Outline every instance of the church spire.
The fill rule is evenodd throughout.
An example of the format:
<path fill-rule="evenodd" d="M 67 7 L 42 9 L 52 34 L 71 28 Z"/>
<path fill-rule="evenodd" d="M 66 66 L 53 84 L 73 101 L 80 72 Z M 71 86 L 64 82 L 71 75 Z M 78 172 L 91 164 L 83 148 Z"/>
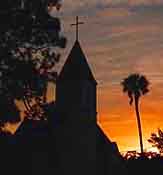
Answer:
<path fill-rule="evenodd" d="M 76 40 L 72 49 L 65 63 L 59 76 L 57 80 L 59 83 L 59 81 L 76 80 L 88 80 L 97 84 L 97 83 L 93 75 L 86 58 L 84 53 L 82 49 L 78 40 L 78 34 L 79 26 L 80 24 L 84 24 L 83 22 L 79 22 L 78 16 L 76 16 L 76 22 L 75 24 L 71 24 L 72 26 L 76 26 Z"/>
<path fill-rule="evenodd" d="M 84 53 L 78 41 L 76 41 L 66 61 L 58 78 L 58 81 L 71 80 L 89 80 L 97 84 L 97 83 L 93 75 L 86 58 Z"/>
<path fill-rule="evenodd" d="M 84 22 L 80 22 L 79 19 L 79 18 L 80 17 L 76 16 L 76 23 L 75 24 L 71 24 L 71 26 L 76 26 L 76 41 L 78 41 L 79 35 L 79 25 L 84 24 Z"/>

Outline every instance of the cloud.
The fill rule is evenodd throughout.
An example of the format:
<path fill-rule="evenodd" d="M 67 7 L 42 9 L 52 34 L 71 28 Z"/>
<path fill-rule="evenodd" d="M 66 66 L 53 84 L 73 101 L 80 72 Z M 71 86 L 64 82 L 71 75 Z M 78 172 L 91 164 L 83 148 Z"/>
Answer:
<path fill-rule="evenodd" d="M 90 0 L 92 1 L 84 0 L 75 0 L 77 1 L 69 0 L 65 0 L 64 2 L 63 0 L 63 5 L 67 11 L 79 11 L 88 9 L 92 8 L 92 10 L 105 9 L 105 8 L 114 7 L 126 6 L 127 7 L 142 6 L 152 6 L 163 5 L 163 0 L 99 0 Z"/>
<path fill-rule="evenodd" d="M 153 5 L 162 5 L 163 4 L 163 0 L 129 0 L 128 2 L 130 6 L 146 5 L 148 6 Z"/>

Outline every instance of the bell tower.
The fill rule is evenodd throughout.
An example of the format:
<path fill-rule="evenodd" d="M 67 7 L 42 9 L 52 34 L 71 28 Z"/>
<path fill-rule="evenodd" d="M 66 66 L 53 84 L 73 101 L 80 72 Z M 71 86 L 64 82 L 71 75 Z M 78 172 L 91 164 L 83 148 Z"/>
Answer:
<path fill-rule="evenodd" d="M 96 110 L 96 89 L 97 83 L 92 73 L 85 56 L 81 48 L 80 44 L 78 40 L 78 26 L 80 24 L 77 17 L 77 21 L 76 40 L 72 49 L 68 57 L 58 78 L 56 84 L 56 109 L 57 111 L 55 116 L 57 123 L 56 128 L 54 132 L 56 140 L 56 149 L 59 154 L 60 162 L 61 173 L 59 174 L 65 175 L 69 174 L 74 175 L 85 175 L 96 174 Z"/>
<path fill-rule="evenodd" d="M 59 76 L 57 81 L 56 88 L 56 104 L 59 115 L 60 120 L 64 122 L 65 121 L 75 122 L 79 121 L 80 122 L 84 121 L 91 122 L 96 122 L 96 87 L 97 83 L 91 71 L 85 56 L 81 48 L 79 41 L 76 41 Z"/>

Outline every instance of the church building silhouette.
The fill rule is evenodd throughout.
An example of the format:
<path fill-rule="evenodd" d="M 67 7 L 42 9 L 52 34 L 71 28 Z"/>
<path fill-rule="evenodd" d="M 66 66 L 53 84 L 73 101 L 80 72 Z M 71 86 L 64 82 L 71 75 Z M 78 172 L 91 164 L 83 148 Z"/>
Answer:
<path fill-rule="evenodd" d="M 84 175 L 113 175 L 126 174 L 126 172 L 123 160 L 118 150 L 116 143 L 112 143 L 97 123 L 97 102 L 96 93 L 97 83 L 88 64 L 87 60 L 81 48 L 78 38 L 78 29 L 77 32 L 77 38 L 56 82 L 56 98 L 55 103 L 51 103 L 46 107 L 47 115 L 47 120 L 34 120 L 25 118 L 13 136 L 5 137 L 1 137 L 0 141 L 1 149 L 1 158 L 0 163 L 1 167 L 1 171 L 8 175 L 12 173 L 16 174 L 31 175 Z M 79 24 L 77 18 L 77 24 Z"/>
<path fill-rule="evenodd" d="M 17 144 L 21 151 L 19 152 L 21 163 L 21 168 L 29 170 L 28 174 L 39 174 L 76 175 L 116 175 L 121 173 L 125 173 L 125 167 L 121 156 L 115 143 L 112 143 L 106 136 L 97 123 L 97 110 L 96 89 L 97 83 L 92 73 L 78 40 L 77 39 L 66 61 L 58 78 L 56 85 L 56 102 L 48 107 L 48 118 L 47 122 L 43 121 L 35 121 L 27 119 L 24 120 L 18 129 L 15 134 Z M 29 168 L 26 168 L 27 163 Z"/>

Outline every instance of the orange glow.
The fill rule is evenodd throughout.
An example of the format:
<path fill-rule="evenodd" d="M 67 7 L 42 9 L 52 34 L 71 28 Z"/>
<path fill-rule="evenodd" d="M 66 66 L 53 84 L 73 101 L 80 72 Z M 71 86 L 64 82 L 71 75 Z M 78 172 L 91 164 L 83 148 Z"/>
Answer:
<path fill-rule="evenodd" d="M 100 125 L 103 129 L 106 134 L 112 141 L 116 141 L 121 152 L 124 152 L 130 150 L 135 150 L 139 151 L 139 141 L 137 125 L 137 121 L 136 119 L 134 106 L 130 106 L 128 103 L 128 97 L 122 93 L 121 89 L 120 85 L 117 91 L 118 96 L 113 95 L 108 91 L 104 89 L 103 90 L 99 89 L 98 96 L 99 96 L 98 109 L 99 112 L 98 119 Z M 147 140 L 150 138 L 150 134 L 153 132 L 157 132 L 157 128 L 161 128 L 163 126 L 163 122 L 162 117 L 163 110 L 161 106 L 159 101 L 155 102 L 150 99 L 154 98 L 154 94 L 159 93 L 159 92 L 153 89 L 152 90 L 147 96 L 145 96 L 141 97 L 140 102 L 140 110 L 142 126 L 144 146 L 145 151 L 154 151 L 158 150 L 154 148 L 153 149 L 151 144 L 149 144 Z"/>
<path fill-rule="evenodd" d="M 130 106 L 128 103 L 128 97 L 121 92 L 121 86 L 117 91 L 118 95 L 116 97 L 107 91 L 107 89 L 98 89 L 98 117 L 98 123 L 102 128 L 111 141 L 117 142 L 119 149 L 122 153 L 130 150 L 134 150 L 139 151 L 139 145 L 137 125 L 134 106 Z M 153 97 L 147 95 L 147 96 L 141 98 L 141 103 L 140 107 L 142 126 L 143 133 L 144 147 L 145 151 L 152 151 L 156 152 L 157 150 L 156 148 L 152 148 L 151 144 L 148 143 L 147 140 L 152 132 L 157 132 L 157 128 L 163 126 L 162 114 L 163 110 L 160 106 L 156 106 L 152 107 L 148 100 Z M 48 91 L 48 102 L 49 102 L 55 99 L 55 88 L 53 84 L 50 84 Z M 14 133 L 19 124 L 16 125 L 7 125 L 7 129 L 8 128 Z M 21 102 L 17 102 L 21 109 L 23 112 L 23 106 Z"/>
<path fill-rule="evenodd" d="M 155 152 L 159 154 L 159 152 L 157 148 L 151 147 L 153 148 L 149 148 L 148 151 L 151 152 Z"/>

